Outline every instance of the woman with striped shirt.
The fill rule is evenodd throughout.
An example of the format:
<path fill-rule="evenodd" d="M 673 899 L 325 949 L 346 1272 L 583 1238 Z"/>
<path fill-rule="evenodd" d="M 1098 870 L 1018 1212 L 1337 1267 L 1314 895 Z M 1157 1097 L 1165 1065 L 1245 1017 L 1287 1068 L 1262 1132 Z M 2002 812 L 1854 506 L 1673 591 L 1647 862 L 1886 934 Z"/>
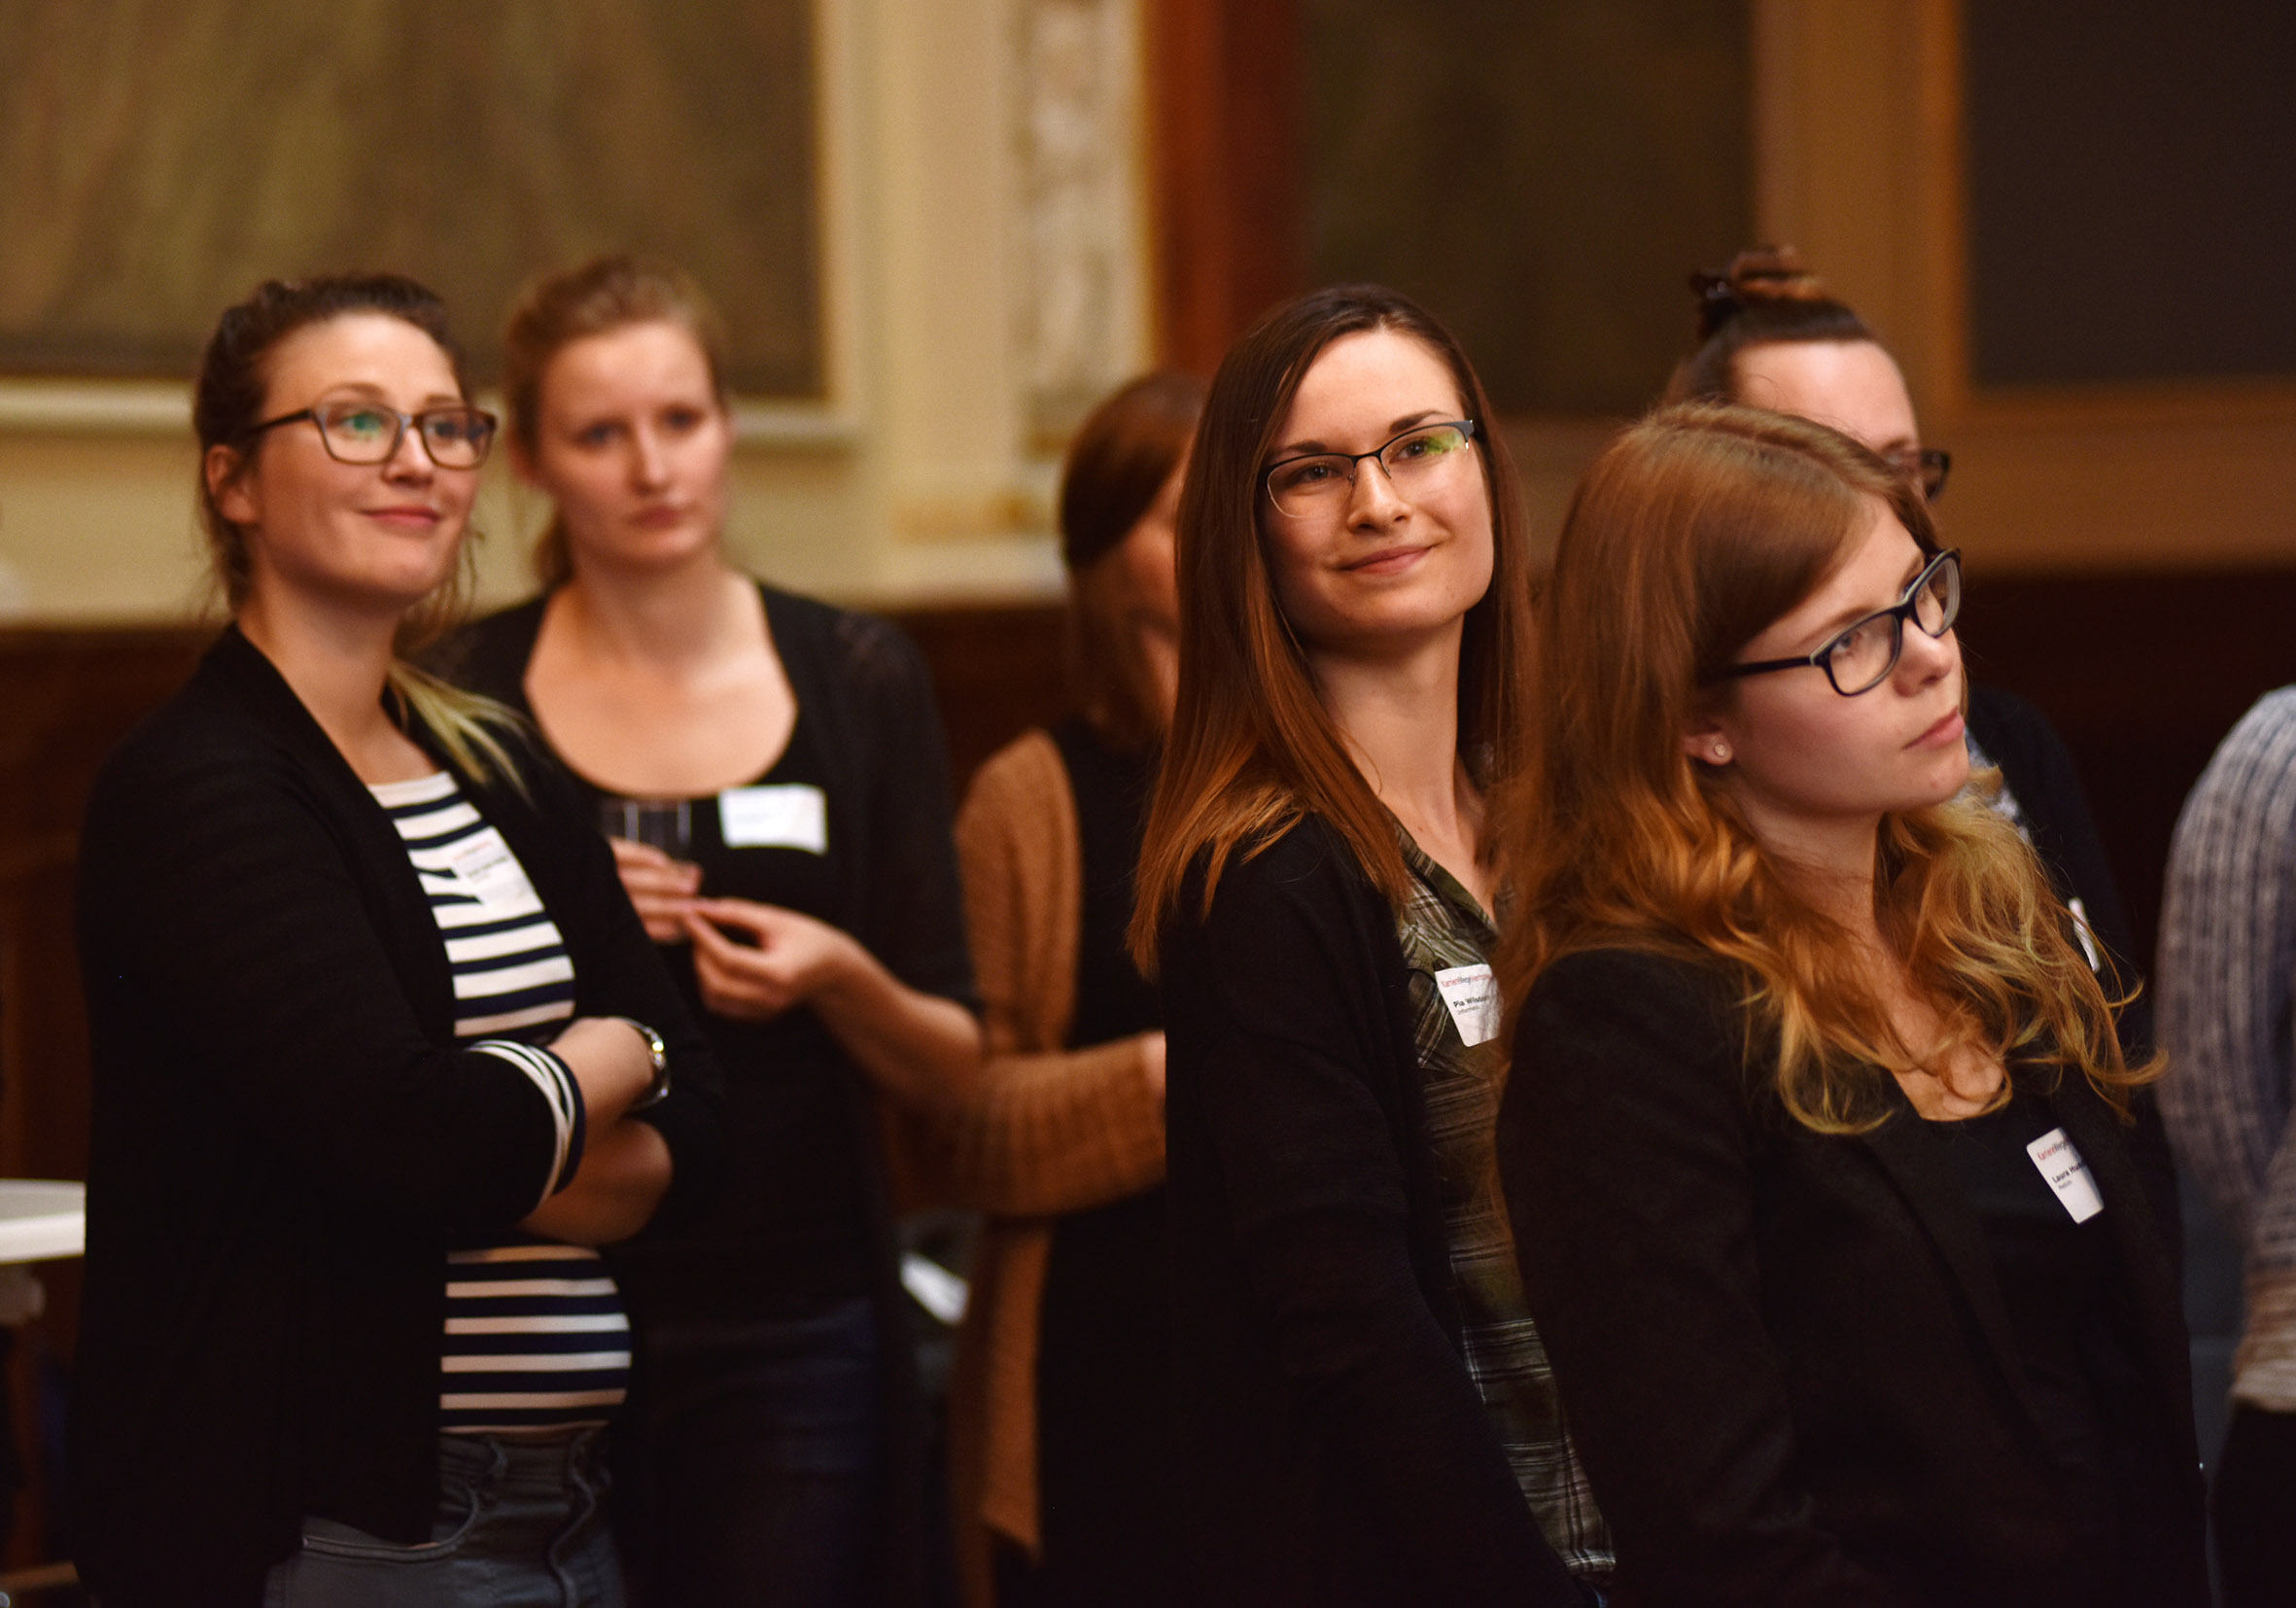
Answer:
<path fill-rule="evenodd" d="M 437 298 L 408 280 L 362 276 L 267 285 L 223 315 L 194 395 L 204 520 L 233 620 L 188 686 L 124 743 L 98 779 L 83 838 L 79 930 L 94 1057 L 87 1260 L 72 1438 L 78 1563 L 106 1604 L 621 1603 L 619 1571 L 604 1521 L 598 1437 L 622 1396 L 631 1346 L 618 1290 L 595 1251 L 708 1192 L 723 1159 L 714 1070 L 574 794 L 503 712 L 422 676 L 398 655 L 449 593 L 493 418 L 470 406 Z"/>

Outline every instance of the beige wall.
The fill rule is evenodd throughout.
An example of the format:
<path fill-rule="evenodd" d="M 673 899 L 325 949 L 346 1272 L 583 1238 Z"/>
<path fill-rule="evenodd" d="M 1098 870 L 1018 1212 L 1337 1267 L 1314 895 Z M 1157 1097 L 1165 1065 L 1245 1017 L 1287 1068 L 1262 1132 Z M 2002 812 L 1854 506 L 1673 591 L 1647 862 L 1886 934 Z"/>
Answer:
<path fill-rule="evenodd" d="M 745 562 L 789 584 L 862 602 L 1050 594 L 1060 579 L 1048 528 L 1053 473 L 1043 391 L 1097 364 L 1113 377 L 1145 361 L 1148 346 L 1135 0 L 820 0 L 833 397 L 818 410 L 754 412 L 746 419 L 731 541 Z M 1793 243 L 1883 330 L 1905 363 L 1930 437 L 1957 457 L 1945 525 L 1982 570 L 2006 571 L 2296 563 L 2296 383 L 2007 396 L 1968 385 L 1963 305 L 1956 0 L 1754 0 L 1757 26 L 1757 203 L 1761 233 Z M 180 394 L 0 382 L 0 612 L 43 620 L 180 618 L 200 596 Z M 1055 193 L 1028 143 L 1030 127 L 1074 125 L 1074 100 L 1048 105 L 1029 73 L 1031 26 L 1087 17 L 1116 18 L 1101 140 L 1122 150 L 1096 183 L 1120 189 L 1113 221 L 1080 227 L 1076 189 Z M 1523 420 L 1512 431 L 1531 481 L 1538 537 L 1550 541 L 1573 479 L 1605 434 L 1595 422 Z M 524 588 L 523 541 L 541 511 L 495 468 L 482 510 L 485 593 L 504 599 Z M 1106 350 L 1066 361 L 1037 316 L 1072 268 L 1101 295 Z M 1062 228 L 1092 236 L 1064 259 Z"/>
<path fill-rule="evenodd" d="M 825 407 L 744 410 L 730 540 L 741 559 L 778 581 L 845 599 L 887 603 L 952 596 L 1050 594 L 1060 583 L 1048 514 L 1056 464 L 1032 425 L 1031 377 L 1045 372 L 1026 312 L 1060 261 L 1031 209 L 1044 203 L 1026 134 L 1036 90 L 1024 72 L 1032 18 L 1090 22 L 1105 46 L 1099 115 L 1127 151 L 1099 181 L 1122 184 L 1097 237 L 1145 264 L 1144 198 L 1138 190 L 1137 9 L 1132 0 L 821 0 L 818 12 L 832 392 Z M 0 612 L 28 621 L 179 619 L 198 607 L 204 591 L 189 495 L 194 464 L 180 389 L 0 381 Z M 480 509 L 482 593 L 506 600 L 524 590 L 526 542 L 543 510 L 493 464 Z M 1120 375 L 1147 360 L 1144 270 L 1103 274 L 1102 344 L 1067 365 Z M 498 310 L 462 310 L 468 330 L 488 329 Z"/>

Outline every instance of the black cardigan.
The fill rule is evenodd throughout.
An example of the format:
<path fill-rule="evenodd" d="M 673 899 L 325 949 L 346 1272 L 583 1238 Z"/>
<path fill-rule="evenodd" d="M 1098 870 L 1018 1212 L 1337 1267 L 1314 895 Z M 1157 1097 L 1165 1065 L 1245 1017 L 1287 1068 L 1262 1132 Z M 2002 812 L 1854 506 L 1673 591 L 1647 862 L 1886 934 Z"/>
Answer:
<path fill-rule="evenodd" d="M 769 632 L 824 764 L 831 839 L 845 846 L 838 926 L 855 936 L 903 983 L 977 1009 L 952 828 L 953 809 L 946 745 L 928 669 L 913 643 L 889 621 L 761 585 Z M 871 1143 L 866 1155 L 873 1265 L 871 1298 L 880 1332 L 887 1416 L 886 1517 L 872 1556 L 867 1601 L 893 1606 L 920 1602 L 927 1590 L 926 1439 L 908 1299 L 902 1289 L 892 1186 L 882 1146 Z M 439 674 L 532 716 L 524 684 L 547 600 L 539 596 L 474 623 L 442 646 L 432 661 Z M 853 1131 L 873 1138 L 880 1131 L 867 1087 L 857 1076 L 848 1086 Z"/>
<path fill-rule="evenodd" d="M 1762 1058 L 1750 1058 L 1734 993 L 1721 972 L 1688 961 L 1613 950 L 1569 956 L 1539 977 L 1523 1008 L 1499 1132 L 1501 1163 L 1527 1287 L 1593 1485 L 1618 1543 L 1620 1604 L 1915 1605 L 2061 1604 L 2051 1584 L 2070 1535 L 1982 1230 L 1942 1149 L 1888 1079 L 1889 1118 L 1862 1136 L 1821 1136 L 1787 1117 Z M 2149 1431 L 2138 1437 L 2161 1496 L 2130 1518 L 2124 1538 L 2130 1604 L 2200 1608 L 2208 1601 L 2184 1325 L 2170 1258 L 2170 1226 L 2140 1178 L 2122 1122 L 2081 1077 L 2068 1077 L 2046 1097 L 2096 1177 L 2120 1262 L 2124 1321 L 2154 1388 Z"/>
<path fill-rule="evenodd" d="M 1971 682 L 1966 715 L 1970 734 L 2000 769 L 2004 782 L 2023 811 L 2026 827 L 2061 899 L 2080 899 L 2093 932 L 2116 965 L 2123 987 L 2136 980 L 2133 932 L 2076 768 L 2061 737 L 2034 705 L 1999 689 Z M 2143 1061 L 2153 1043 L 2151 999 L 2148 992 L 2140 994 L 2122 1016 L 2120 1037 L 2132 1065 Z"/>
<path fill-rule="evenodd" d="M 1408 980 L 1393 914 L 1334 830 L 1310 817 L 1258 855 L 1225 869 L 1208 919 L 1201 919 L 1201 873 L 1192 877 L 1161 937 L 1161 982 L 1168 1045 L 1167 1145 L 1182 1601 L 1254 1608 L 1578 1603 L 1580 1593 L 1533 1520 L 1464 1363 L 1435 1161 L 1425 1137 Z"/>
<path fill-rule="evenodd" d="M 93 1062 L 87 1260 L 71 1432 L 78 1563 L 108 1603 L 256 1603 L 267 1566 L 296 1550 L 303 1517 L 324 1516 L 400 1543 L 428 1539 L 436 1502 L 438 1370 L 445 1249 L 459 1240 L 505 1233 L 536 1206 L 553 1157 L 553 1116 L 532 1081 L 497 1057 L 456 1049 L 451 973 L 431 907 L 392 821 L 268 660 L 233 627 L 212 647 L 190 683 L 125 740 L 97 778 L 81 845 L 78 928 Z M 723 1161 L 715 1066 L 625 898 L 595 824 L 547 764 L 522 766 L 531 798 L 503 784 L 472 788 L 560 928 L 575 967 L 578 1015 L 624 1014 L 654 1025 L 670 1047 L 674 1093 L 648 1113 L 675 1158 L 671 1211 L 713 1191 Z"/>

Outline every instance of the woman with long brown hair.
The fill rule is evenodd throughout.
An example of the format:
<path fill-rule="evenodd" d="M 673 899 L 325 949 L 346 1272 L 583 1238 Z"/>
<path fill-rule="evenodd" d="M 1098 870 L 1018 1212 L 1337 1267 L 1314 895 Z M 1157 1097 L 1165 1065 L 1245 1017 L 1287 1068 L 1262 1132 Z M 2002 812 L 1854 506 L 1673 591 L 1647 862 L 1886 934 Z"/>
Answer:
<path fill-rule="evenodd" d="M 2013 825 L 1967 789 L 1955 553 L 1940 550 L 1919 486 L 1849 438 L 1797 418 L 1708 404 L 1665 410 L 1629 431 L 1597 461 L 1573 502 L 1545 602 L 1539 710 L 1509 834 L 1521 913 L 1501 970 L 1520 1019 L 1498 1141 L 1525 1284 L 1620 1554 L 1620 1592 L 1648 1604 L 2198 1604 L 2207 1601 L 2185 1341 L 2161 1186 L 2130 1145 L 2129 1097 L 2156 1068 L 2128 1068 L 2075 924 Z"/>
<path fill-rule="evenodd" d="M 957 840 L 991 1053 L 978 1094 L 944 1130 L 939 1152 L 957 1202 L 985 1212 L 950 1403 L 959 1561 L 969 1602 L 1008 1608 L 1159 1608 L 1168 1600 L 1171 1550 L 1163 1105 L 1165 1049 L 1157 996 L 1123 947 L 1145 815 L 1175 685 L 1178 627 L 1173 536 L 1185 461 L 1204 392 L 1200 379 L 1162 370 L 1121 387 L 1081 425 L 1064 466 L 1059 507 L 1077 712 L 1049 728 L 1028 731 L 983 763 L 957 818 Z"/>
<path fill-rule="evenodd" d="M 1610 1567 L 1607 1536 L 1585 1491 L 1514 1273 L 1490 1158 L 1491 1122 L 1503 1077 L 1486 965 L 1501 892 L 1485 810 L 1524 721 L 1531 608 L 1517 484 L 1476 373 L 1453 338 L 1416 303 L 1376 286 L 1305 296 L 1269 313 L 1222 362 L 1200 426 L 1180 508 L 1181 653 L 1177 704 L 1138 871 L 1133 954 L 1160 967 L 1168 1044 L 1167 1136 L 1182 1601 L 1236 1604 L 1580 1603 Z"/>

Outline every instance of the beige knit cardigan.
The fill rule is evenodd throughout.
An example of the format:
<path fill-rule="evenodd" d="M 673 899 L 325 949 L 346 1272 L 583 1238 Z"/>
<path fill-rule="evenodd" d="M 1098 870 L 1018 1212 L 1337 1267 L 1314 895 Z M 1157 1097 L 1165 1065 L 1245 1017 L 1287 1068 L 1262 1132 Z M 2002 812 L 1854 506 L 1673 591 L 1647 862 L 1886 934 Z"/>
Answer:
<path fill-rule="evenodd" d="M 1041 1303 L 1053 1220 L 1061 1214 L 1108 1204 L 1159 1184 L 1165 1173 L 1163 1098 L 1147 1077 L 1145 1034 L 1073 1052 L 1062 1050 L 1073 1012 L 1082 904 L 1082 865 L 1073 791 L 1058 749 L 1046 732 L 1032 729 L 991 757 L 976 775 L 956 823 L 971 942 L 991 1058 L 978 1097 L 932 1133 L 927 1166 L 941 1194 L 985 1215 L 952 1385 L 950 1425 L 959 1563 L 968 1608 L 992 1608 L 994 1537 L 1001 1536 L 1034 1554 L 1039 1545 L 1035 1373 Z"/>

